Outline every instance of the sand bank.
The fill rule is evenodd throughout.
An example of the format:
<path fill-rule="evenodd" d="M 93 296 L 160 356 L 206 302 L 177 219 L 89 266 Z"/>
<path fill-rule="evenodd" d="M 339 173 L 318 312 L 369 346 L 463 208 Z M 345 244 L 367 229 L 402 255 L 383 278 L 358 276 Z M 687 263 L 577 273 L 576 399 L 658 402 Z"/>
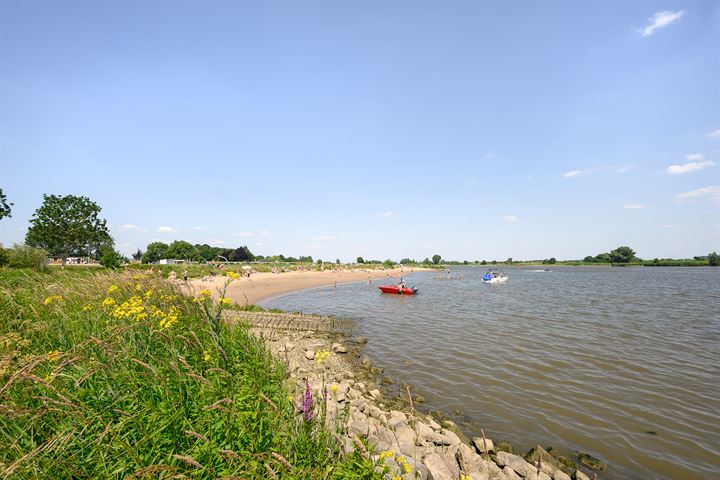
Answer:
<path fill-rule="evenodd" d="M 230 283 L 225 295 L 239 305 L 254 304 L 267 299 L 299 290 L 345 283 L 361 281 L 371 281 L 380 285 L 398 283 L 400 276 L 422 269 L 395 268 L 397 269 L 377 270 L 372 269 L 309 271 L 293 271 L 278 273 L 252 273 L 250 277 L 242 277 Z M 228 277 L 222 276 L 216 276 L 203 279 L 189 279 L 188 288 L 191 294 L 196 293 L 204 289 L 208 289 L 217 297 L 219 292 L 223 287 Z"/>

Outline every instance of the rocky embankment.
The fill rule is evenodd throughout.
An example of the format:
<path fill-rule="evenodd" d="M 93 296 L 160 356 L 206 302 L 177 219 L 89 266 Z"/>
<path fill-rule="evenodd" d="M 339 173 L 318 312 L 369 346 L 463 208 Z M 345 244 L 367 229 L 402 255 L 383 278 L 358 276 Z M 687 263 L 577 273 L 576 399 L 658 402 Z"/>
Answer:
<path fill-rule="evenodd" d="M 262 338 L 273 354 L 285 361 L 289 371 L 288 386 L 294 392 L 299 415 L 312 415 L 323 419 L 346 453 L 357 449 L 377 462 L 379 469 L 387 473 L 387 478 L 449 480 L 590 480 L 588 475 L 560 456 L 537 447 L 523 457 L 496 447 L 491 439 L 478 436 L 468 440 L 452 421 L 421 413 L 415 409 L 412 401 L 400 402 L 381 391 L 380 375 L 382 371 L 360 352 L 367 339 L 362 337 L 351 338 L 349 321 L 330 317 L 262 312 L 226 312 L 230 321 L 241 320 L 252 324 L 251 331 Z M 304 404 L 308 404 L 307 391 L 309 391 L 311 411 L 304 412 Z"/>

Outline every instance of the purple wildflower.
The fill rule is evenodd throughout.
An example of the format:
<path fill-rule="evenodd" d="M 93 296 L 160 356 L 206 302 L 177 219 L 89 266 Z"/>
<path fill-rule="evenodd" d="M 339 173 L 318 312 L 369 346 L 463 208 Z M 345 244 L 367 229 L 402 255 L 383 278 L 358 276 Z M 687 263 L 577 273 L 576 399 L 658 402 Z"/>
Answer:
<path fill-rule="evenodd" d="M 309 421 L 312 420 L 312 398 L 309 385 L 306 379 L 305 393 L 303 401 L 303 409 L 305 420 Z"/>

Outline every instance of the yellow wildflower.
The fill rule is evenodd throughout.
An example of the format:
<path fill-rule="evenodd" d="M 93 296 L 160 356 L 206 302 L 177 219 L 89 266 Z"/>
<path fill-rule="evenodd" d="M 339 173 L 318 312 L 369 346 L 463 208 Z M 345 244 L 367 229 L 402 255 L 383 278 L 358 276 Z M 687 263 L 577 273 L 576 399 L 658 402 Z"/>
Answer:
<path fill-rule="evenodd" d="M 47 356 L 47 360 L 51 362 L 54 362 L 58 360 L 62 355 L 61 351 L 55 350 L 53 351 L 48 352 Z"/>
<path fill-rule="evenodd" d="M 144 295 L 146 299 L 148 299 L 154 295 L 154 291 L 155 290 L 151 289 L 147 291 L 146 291 Z"/>
<path fill-rule="evenodd" d="M 52 304 L 50 303 L 62 301 L 62 296 L 58 295 L 50 295 L 52 296 L 48 296 L 44 301 L 44 304 L 47 305 Z"/>
<path fill-rule="evenodd" d="M 212 294 L 210 290 L 206 289 L 204 289 L 199 292 L 200 298 L 202 300 L 204 300 L 211 297 Z"/>
<path fill-rule="evenodd" d="M 465 474 L 460 474 L 460 476 L 459 480 L 472 480 L 470 476 Z"/>
<path fill-rule="evenodd" d="M 102 303 L 103 306 L 105 307 L 109 307 L 115 304 L 116 304 L 116 302 L 113 298 L 109 297 L 107 297 Z"/>
<path fill-rule="evenodd" d="M 138 291 L 142 291 L 143 289 L 142 285 L 139 282 L 137 285 L 136 283 L 135 290 Z"/>
<path fill-rule="evenodd" d="M 337 384 L 333 384 L 331 387 L 331 392 L 334 394 L 336 394 L 338 388 Z"/>
<path fill-rule="evenodd" d="M 209 361 L 211 358 L 210 354 L 206 351 L 204 351 L 203 354 L 203 360 L 205 361 Z"/>
<path fill-rule="evenodd" d="M 84 311 L 88 311 L 93 309 L 93 305 L 89 304 L 87 304 L 82 307 L 83 312 Z"/>
<path fill-rule="evenodd" d="M 392 480 L 402 480 L 402 477 L 400 475 L 396 475 L 392 477 Z"/>
<path fill-rule="evenodd" d="M 412 468 L 410 464 L 406 461 L 402 463 L 402 468 L 403 468 L 405 473 L 410 473 L 412 472 Z"/>
<path fill-rule="evenodd" d="M 109 295 L 118 290 L 120 288 L 116 285 L 112 285 L 108 288 L 107 293 Z"/>
<path fill-rule="evenodd" d="M 220 303 L 224 305 L 230 305 L 233 303 L 232 300 L 226 297 L 222 297 L 220 300 Z"/>
<path fill-rule="evenodd" d="M 227 271 L 226 274 L 226 276 L 233 280 L 238 279 L 239 277 L 239 276 L 236 272 L 232 271 Z"/>
<path fill-rule="evenodd" d="M 322 350 L 316 353 L 315 359 L 317 364 L 323 364 L 329 358 L 330 354 L 331 353 L 327 350 Z"/>
<path fill-rule="evenodd" d="M 394 457 L 395 453 L 395 450 L 393 449 L 389 450 L 380 452 L 380 459 L 389 458 L 390 458 Z"/>

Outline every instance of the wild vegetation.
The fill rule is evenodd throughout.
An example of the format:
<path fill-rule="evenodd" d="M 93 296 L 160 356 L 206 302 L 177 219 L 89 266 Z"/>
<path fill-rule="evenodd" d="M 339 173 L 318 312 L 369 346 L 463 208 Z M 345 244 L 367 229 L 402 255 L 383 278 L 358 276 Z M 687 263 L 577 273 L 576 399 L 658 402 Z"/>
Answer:
<path fill-rule="evenodd" d="M 249 334 L 245 325 L 229 327 L 219 320 L 226 301 L 212 302 L 208 290 L 193 298 L 183 297 L 155 276 L 139 271 L 117 274 L 91 269 L 52 270 L 48 273 L 3 269 L 0 273 L 0 447 L 0 472 L 7 478 L 380 478 L 372 463 L 358 454 L 342 455 L 332 433 L 302 413 L 284 385 L 286 374 L 283 364 L 271 357 L 260 340 Z"/>

